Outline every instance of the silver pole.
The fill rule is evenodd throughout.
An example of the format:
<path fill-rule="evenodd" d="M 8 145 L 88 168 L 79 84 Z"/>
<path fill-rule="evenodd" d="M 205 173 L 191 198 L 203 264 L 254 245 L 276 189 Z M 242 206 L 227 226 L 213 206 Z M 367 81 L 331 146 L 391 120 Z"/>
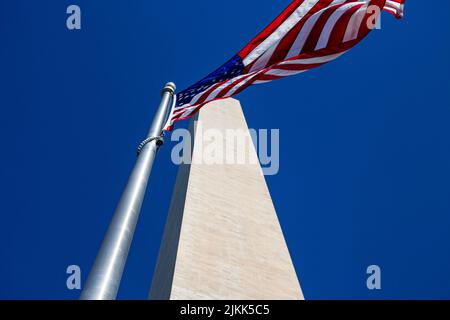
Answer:
<path fill-rule="evenodd" d="M 157 151 L 162 142 L 161 134 L 165 120 L 170 109 L 170 103 L 176 88 L 174 83 L 167 83 L 162 92 L 162 99 L 151 126 L 147 138 L 141 144 L 138 150 L 139 156 L 121 198 L 90 273 L 82 291 L 80 300 L 111 300 L 116 298 L 122 275 L 143 201 L 148 180 Z"/>

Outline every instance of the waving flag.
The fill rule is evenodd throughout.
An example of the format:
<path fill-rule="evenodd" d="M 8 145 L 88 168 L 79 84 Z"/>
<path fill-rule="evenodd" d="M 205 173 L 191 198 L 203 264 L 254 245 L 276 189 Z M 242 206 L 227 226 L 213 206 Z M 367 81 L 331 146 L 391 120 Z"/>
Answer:
<path fill-rule="evenodd" d="M 219 99 L 223 99 L 234 96 L 252 84 L 264 83 L 292 75 L 301 73 L 336 59 L 362 40 L 373 28 L 380 12 L 384 10 L 399 18 L 403 16 L 404 0 L 295 0 L 266 28 L 234 57 L 218 69 L 190 87 L 180 92 L 177 96 L 164 130 L 171 130 L 175 122 L 189 118 L 208 102 Z"/>

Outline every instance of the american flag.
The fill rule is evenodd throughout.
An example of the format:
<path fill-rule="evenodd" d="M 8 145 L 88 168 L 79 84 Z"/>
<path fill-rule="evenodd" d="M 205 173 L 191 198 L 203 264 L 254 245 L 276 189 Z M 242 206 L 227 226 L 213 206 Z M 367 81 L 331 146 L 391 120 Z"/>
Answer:
<path fill-rule="evenodd" d="M 255 84 L 263 83 L 301 73 L 331 61 L 342 55 L 364 38 L 373 28 L 379 13 L 384 10 L 399 18 L 403 17 L 404 0 L 295 0 L 267 27 L 235 56 L 215 71 L 193 85 L 177 94 L 167 122 L 163 130 L 172 130 L 174 123 L 191 117 L 202 107 L 209 102 L 234 96 L 249 86 Z"/>

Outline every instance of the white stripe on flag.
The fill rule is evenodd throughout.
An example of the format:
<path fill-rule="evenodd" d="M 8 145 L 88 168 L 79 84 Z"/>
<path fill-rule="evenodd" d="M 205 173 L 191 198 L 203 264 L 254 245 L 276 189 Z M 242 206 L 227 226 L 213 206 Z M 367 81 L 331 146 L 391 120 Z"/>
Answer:
<path fill-rule="evenodd" d="M 269 75 L 284 77 L 285 77 L 301 73 L 302 73 L 308 70 L 289 70 L 277 69 L 273 69 L 264 73 L 264 74 Z"/>
<path fill-rule="evenodd" d="M 243 60 L 244 66 L 248 66 L 250 64 L 258 58 L 273 45 L 281 39 L 303 18 L 320 0 L 305 0 L 274 32 L 261 43 Z"/>
<path fill-rule="evenodd" d="M 359 9 L 354 13 L 349 21 L 343 40 L 344 43 L 353 40 L 357 38 L 360 28 L 361 24 L 363 21 L 367 10 L 367 6 L 363 6 L 363 7 Z"/>
<path fill-rule="evenodd" d="M 364 2 L 352 2 L 354 3 L 350 3 L 343 5 L 332 14 L 327 21 L 324 27 L 320 36 L 317 44 L 315 50 L 319 50 L 325 48 L 327 45 L 332 32 L 337 22 L 342 16 L 343 14 L 353 7 L 362 4 L 366 3 Z"/>
<path fill-rule="evenodd" d="M 335 54 L 314 58 L 297 59 L 293 60 L 284 61 L 279 64 L 280 65 L 301 64 L 299 65 L 312 64 L 319 64 L 328 62 L 333 60 L 344 54 L 346 51 Z"/>

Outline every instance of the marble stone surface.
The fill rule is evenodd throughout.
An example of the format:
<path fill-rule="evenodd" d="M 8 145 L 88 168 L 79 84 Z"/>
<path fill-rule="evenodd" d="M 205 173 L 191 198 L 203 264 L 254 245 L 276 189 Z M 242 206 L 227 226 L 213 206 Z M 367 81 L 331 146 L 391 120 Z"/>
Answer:
<path fill-rule="evenodd" d="M 213 102 L 203 108 L 190 125 L 190 131 L 195 133 L 192 164 L 180 165 L 150 293 L 149 299 L 185 299 L 189 300 L 204 299 L 303 299 L 303 295 L 261 167 L 258 163 L 248 161 L 244 164 L 205 164 L 202 155 L 208 148 L 199 132 L 199 127 L 203 133 L 214 128 L 213 136 L 217 139 L 217 132 L 223 133 L 223 145 L 227 145 L 226 129 L 239 129 L 244 130 L 246 138 L 251 141 L 246 122 L 239 101 L 232 98 Z M 232 149 L 228 140 L 228 155 L 245 155 L 248 160 L 256 157 L 256 150 L 251 142 L 243 146 L 236 144 Z M 194 126 L 194 120 L 200 123 Z"/>

